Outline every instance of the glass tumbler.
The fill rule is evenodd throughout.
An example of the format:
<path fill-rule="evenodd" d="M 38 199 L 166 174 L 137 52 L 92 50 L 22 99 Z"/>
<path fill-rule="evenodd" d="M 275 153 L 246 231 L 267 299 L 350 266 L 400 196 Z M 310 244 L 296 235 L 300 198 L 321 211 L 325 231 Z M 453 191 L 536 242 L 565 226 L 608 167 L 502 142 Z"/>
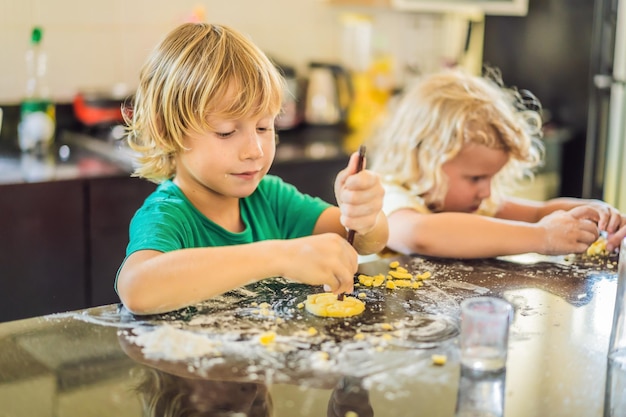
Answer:
<path fill-rule="evenodd" d="M 500 298 L 483 296 L 466 299 L 461 302 L 461 333 L 460 337 L 461 359 L 462 366 L 478 371 L 498 371 L 505 367 L 507 359 L 509 327 L 512 320 L 513 309 L 510 303 Z"/>

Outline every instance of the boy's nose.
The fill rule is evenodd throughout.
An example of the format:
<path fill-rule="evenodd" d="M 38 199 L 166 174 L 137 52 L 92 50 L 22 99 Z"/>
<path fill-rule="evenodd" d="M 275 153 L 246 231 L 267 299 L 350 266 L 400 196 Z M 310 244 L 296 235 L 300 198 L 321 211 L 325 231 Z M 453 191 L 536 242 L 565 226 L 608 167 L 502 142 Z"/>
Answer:
<path fill-rule="evenodd" d="M 262 145 L 262 141 L 257 133 L 253 133 L 249 135 L 243 150 L 243 155 L 244 159 L 256 159 L 262 157 L 264 153 Z"/>

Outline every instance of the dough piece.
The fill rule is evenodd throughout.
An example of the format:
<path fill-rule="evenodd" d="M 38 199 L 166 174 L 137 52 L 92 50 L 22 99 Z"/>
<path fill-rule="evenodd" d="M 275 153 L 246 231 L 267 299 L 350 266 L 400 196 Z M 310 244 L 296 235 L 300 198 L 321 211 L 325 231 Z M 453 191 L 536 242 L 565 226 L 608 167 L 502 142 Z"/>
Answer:
<path fill-rule="evenodd" d="M 365 304 L 360 300 L 354 297 L 344 296 L 343 300 L 339 301 L 336 294 L 330 293 L 320 293 L 308 295 L 305 304 L 305 309 L 312 314 L 323 317 L 351 317 L 362 313 L 365 308 Z"/>
<path fill-rule="evenodd" d="M 607 256 L 608 252 L 606 248 L 607 243 L 607 239 L 601 235 L 594 243 L 590 245 L 586 251 L 586 256 Z"/>

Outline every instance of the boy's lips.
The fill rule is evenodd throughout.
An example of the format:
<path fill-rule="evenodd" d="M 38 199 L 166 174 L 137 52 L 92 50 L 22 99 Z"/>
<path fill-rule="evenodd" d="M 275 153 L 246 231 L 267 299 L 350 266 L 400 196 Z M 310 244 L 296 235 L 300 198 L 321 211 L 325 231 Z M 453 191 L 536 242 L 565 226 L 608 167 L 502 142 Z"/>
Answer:
<path fill-rule="evenodd" d="M 256 170 L 252 171 L 248 171 L 236 173 L 235 173 L 230 174 L 238 178 L 247 179 L 252 179 L 255 177 L 259 174 L 260 170 Z"/>

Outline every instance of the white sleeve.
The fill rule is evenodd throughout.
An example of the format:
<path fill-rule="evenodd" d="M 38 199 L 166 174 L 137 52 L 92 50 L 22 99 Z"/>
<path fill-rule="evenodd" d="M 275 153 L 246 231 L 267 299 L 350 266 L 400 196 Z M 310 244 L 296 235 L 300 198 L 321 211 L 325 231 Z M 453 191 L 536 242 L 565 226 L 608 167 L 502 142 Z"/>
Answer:
<path fill-rule="evenodd" d="M 420 197 L 411 194 L 409 190 L 400 185 L 389 182 L 384 182 L 383 184 L 385 191 L 383 206 L 383 211 L 387 216 L 396 211 L 402 209 L 412 209 L 420 213 L 428 214 L 432 212 L 426 207 L 424 200 Z"/>
<path fill-rule="evenodd" d="M 413 195 L 407 188 L 392 182 L 384 181 L 383 186 L 385 190 L 385 194 L 383 204 L 383 212 L 388 216 L 394 212 L 403 209 L 411 209 L 422 214 L 431 214 L 433 213 L 427 206 L 423 198 Z M 481 206 L 475 214 L 491 217 L 495 217 L 499 209 L 499 205 L 491 198 L 482 201 Z"/>

